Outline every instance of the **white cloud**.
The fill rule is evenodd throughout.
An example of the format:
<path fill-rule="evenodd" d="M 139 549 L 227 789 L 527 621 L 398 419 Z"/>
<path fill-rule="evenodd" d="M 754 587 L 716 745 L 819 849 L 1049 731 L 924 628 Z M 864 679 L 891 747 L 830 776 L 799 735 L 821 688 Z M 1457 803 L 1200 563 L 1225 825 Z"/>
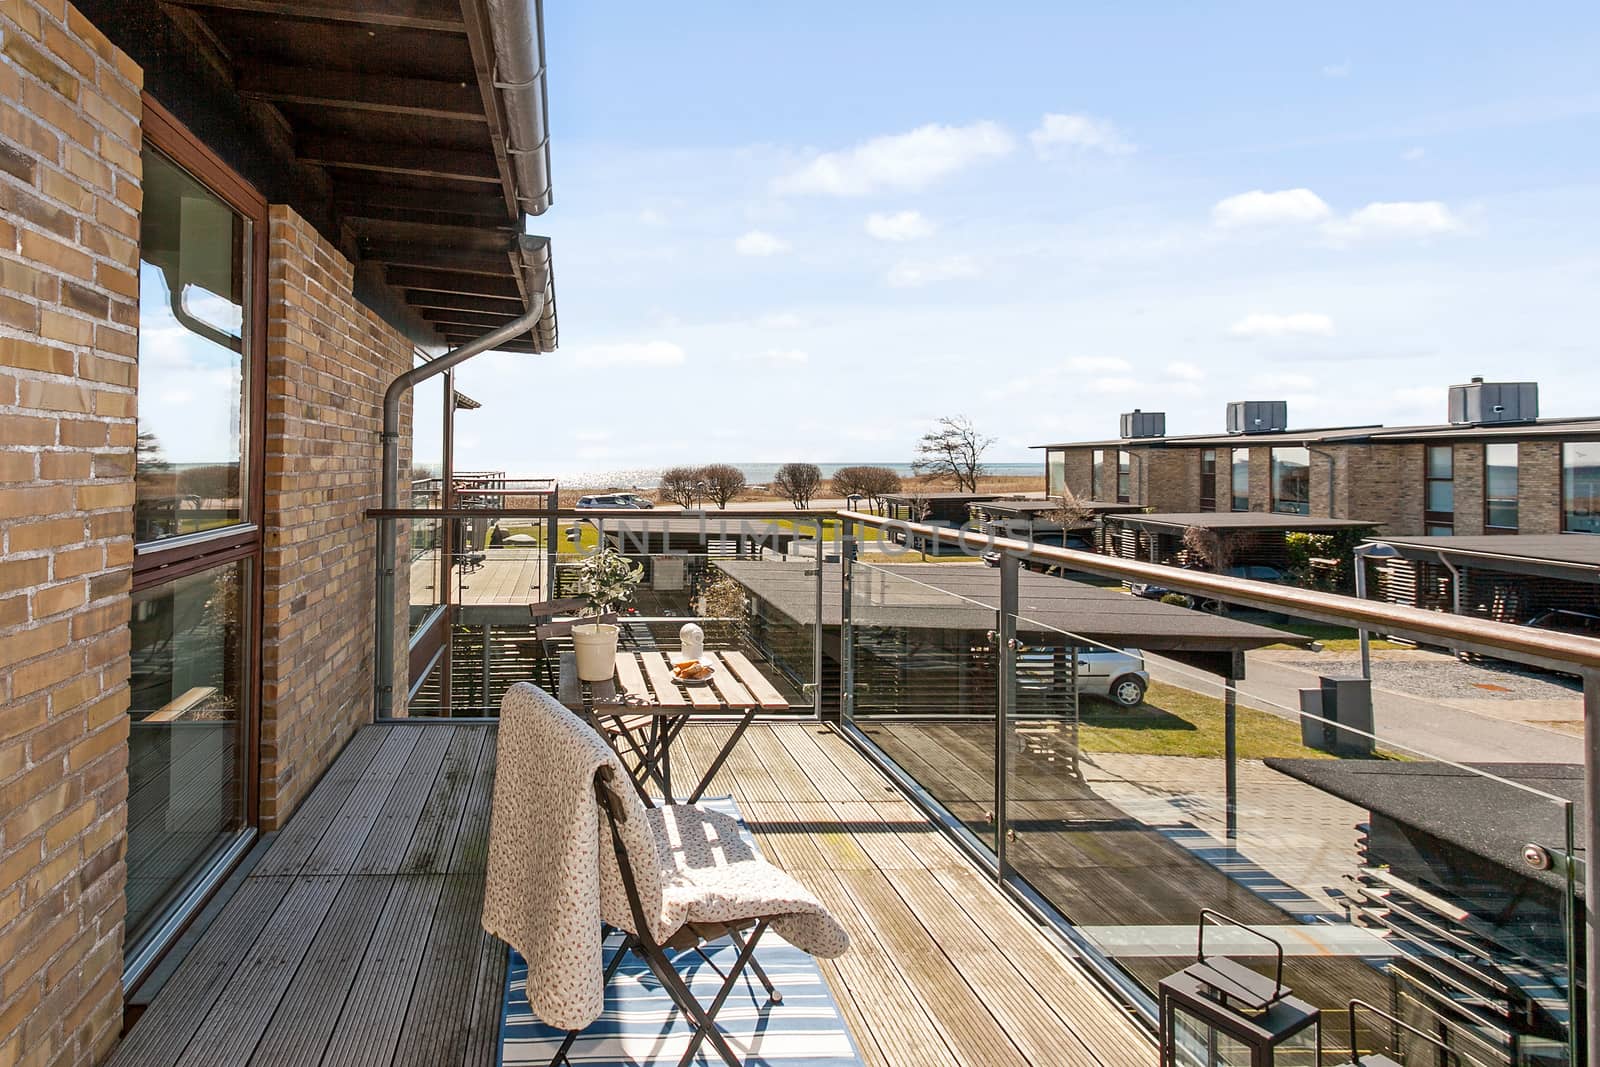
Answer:
<path fill-rule="evenodd" d="M 898 288 L 918 287 L 927 284 L 973 277 L 978 274 L 977 264 L 969 257 L 961 255 L 951 255 L 931 260 L 910 261 L 904 260 L 894 265 L 889 271 L 886 279 L 889 285 Z"/>
<path fill-rule="evenodd" d="M 735 242 L 735 250 L 741 255 L 763 257 L 775 255 L 789 251 L 791 247 L 789 242 L 765 231 L 753 230 L 740 236 Z"/>
<path fill-rule="evenodd" d="M 1334 238 L 1344 240 L 1376 238 L 1426 236 L 1456 231 L 1463 228 L 1461 222 L 1444 203 L 1437 201 L 1416 201 L 1412 202 L 1374 202 L 1354 212 L 1345 219 L 1329 223 L 1325 229 Z"/>
<path fill-rule="evenodd" d="M 809 361 L 809 353 L 803 350 L 793 349 L 768 349 L 764 351 L 748 354 L 741 357 L 748 360 L 763 362 L 777 366 L 803 364 Z"/>
<path fill-rule="evenodd" d="M 792 312 L 779 312 L 761 316 L 757 321 L 757 325 L 765 329 L 782 330 L 793 330 L 803 328 L 806 324 L 805 320 L 797 314 Z"/>
<path fill-rule="evenodd" d="M 892 214 L 874 213 L 868 216 L 865 222 L 865 230 L 872 237 L 880 241 L 902 242 L 931 236 L 935 229 L 934 225 L 918 211 L 908 210 Z"/>
<path fill-rule="evenodd" d="M 902 134 L 880 136 L 843 151 L 823 153 L 798 170 L 774 180 L 773 187 L 778 194 L 819 194 L 839 196 L 860 196 L 883 190 L 916 190 L 977 163 L 1007 155 L 1015 148 L 1014 137 L 1003 127 L 987 120 L 964 126 L 928 124 Z"/>
<path fill-rule="evenodd" d="M 1136 392 L 1147 387 L 1147 383 L 1140 379 L 1123 376 L 1111 376 L 1103 378 L 1088 380 L 1085 384 L 1089 392 L 1105 394 L 1115 394 Z"/>
<path fill-rule="evenodd" d="M 1402 152 L 1402 159 L 1406 161 L 1417 161 L 1422 159 L 1426 154 L 1426 148 L 1419 146 L 1414 146 Z"/>
<path fill-rule="evenodd" d="M 1351 63 L 1347 60 L 1341 63 L 1324 65 L 1321 69 L 1322 75 L 1327 78 L 1338 79 L 1348 77 L 1352 69 Z"/>
<path fill-rule="evenodd" d="M 1102 357 L 1073 357 L 1067 360 L 1067 367 L 1074 371 L 1095 373 L 1108 372 L 1132 372 L 1132 366 L 1127 360 L 1117 357 Z"/>
<path fill-rule="evenodd" d="M 1332 336 L 1334 332 L 1333 320 L 1326 314 L 1305 312 L 1288 314 L 1254 313 L 1246 315 L 1231 326 L 1228 332 L 1234 337 L 1254 339 L 1287 337 Z"/>
<path fill-rule="evenodd" d="M 1212 212 L 1213 221 L 1218 227 L 1228 228 L 1317 222 L 1329 218 L 1331 211 L 1327 203 L 1309 189 L 1297 188 L 1273 192 L 1257 190 L 1225 198 L 1214 205 Z"/>
<path fill-rule="evenodd" d="M 1171 378 L 1186 382 L 1200 382 L 1206 377 L 1204 370 L 1195 364 L 1184 361 L 1172 361 L 1167 364 L 1165 370 Z"/>
<path fill-rule="evenodd" d="M 1134 151 L 1134 146 L 1125 138 L 1111 121 L 1081 114 L 1048 113 L 1043 116 L 1040 126 L 1030 132 L 1029 138 L 1038 154 L 1048 156 L 1062 150 L 1098 151 L 1110 155 L 1121 155 Z"/>
<path fill-rule="evenodd" d="M 614 366 L 674 366 L 683 364 L 687 358 L 684 349 L 676 343 L 658 340 L 643 342 L 626 342 L 583 346 L 563 349 L 576 365 L 593 367 Z"/>

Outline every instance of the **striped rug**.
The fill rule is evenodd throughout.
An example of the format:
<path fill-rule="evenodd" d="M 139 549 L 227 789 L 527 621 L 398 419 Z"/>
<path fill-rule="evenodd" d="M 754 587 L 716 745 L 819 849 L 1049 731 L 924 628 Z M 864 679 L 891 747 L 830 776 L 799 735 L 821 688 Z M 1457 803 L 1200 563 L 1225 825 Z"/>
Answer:
<path fill-rule="evenodd" d="M 755 955 L 784 998 L 780 1004 L 771 1004 L 763 987 L 747 970 L 716 1019 L 747 1067 L 861 1067 L 862 1061 L 838 1007 L 813 957 L 768 931 Z M 568 1056 L 570 1064 L 603 1067 L 648 1067 L 677 1064 L 693 1031 L 642 960 L 631 954 L 607 989 L 604 1013 L 576 1041 Z M 535 1020 L 526 995 L 526 963 L 512 950 L 503 1006 L 500 1063 L 506 1067 L 541 1067 L 549 1062 L 566 1035 Z M 707 948 L 715 969 L 692 951 L 669 953 L 698 999 L 706 1004 L 715 996 L 737 951 L 725 940 Z M 721 1058 L 704 1042 L 694 1064 L 712 1067 L 722 1064 Z M 739 818 L 738 810 L 732 798 L 702 802 Z M 608 963 L 620 943 L 620 934 L 607 939 L 605 951 Z"/>

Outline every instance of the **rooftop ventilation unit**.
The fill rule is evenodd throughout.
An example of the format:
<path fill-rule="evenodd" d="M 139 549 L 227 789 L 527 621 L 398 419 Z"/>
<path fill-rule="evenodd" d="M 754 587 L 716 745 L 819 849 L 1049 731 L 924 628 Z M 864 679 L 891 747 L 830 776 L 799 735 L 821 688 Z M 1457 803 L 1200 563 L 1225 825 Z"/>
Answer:
<path fill-rule="evenodd" d="M 1486 382 L 1480 377 L 1475 377 L 1467 384 L 1452 385 L 1449 389 L 1448 410 L 1449 423 L 1456 425 L 1477 425 L 1529 422 L 1538 419 L 1538 385 L 1533 382 L 1516 382 L 1504 383 Z"/>
<path fill-rule="evenodd" d="M 1227 432 L 1231 434 L 1250 434 L 1287 431 L 1287 401 L 1239 401 L 1227 403 Z"/>
<path fill-rule="evenodd" d="M 1165 436 L 1165 412 L 1143 412 L 1139 408 L 1129 413 L 1123 413 L 1120 417 L 1121 437 L 1125 439 L 1148 438 L 1156 438 Z"/>

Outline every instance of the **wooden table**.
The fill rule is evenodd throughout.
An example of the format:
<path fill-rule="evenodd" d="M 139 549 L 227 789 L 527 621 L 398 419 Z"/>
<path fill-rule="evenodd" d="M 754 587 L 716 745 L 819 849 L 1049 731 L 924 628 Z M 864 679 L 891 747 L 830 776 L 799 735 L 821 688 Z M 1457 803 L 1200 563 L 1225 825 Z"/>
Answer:
<path fill-rule="evenodd" d="M 758 712 L 788 710 L 789 702 L 741 651 L 705 652 L 700 661 L 716 668 L 710 684 L 686 685 L 676 681 L 671 670 L 673 659 L 670 653 L 618 651 L 613 679 L 603 682 L 579 682 L 574 652 L 561 654 L 558 700 L 585 717 L 625 755 L 632 755 L 636 765 L 630 769 L 640 789 L 654 781 L 668 803 L 674 799 L 671 784 L 671 745 L 695 716 L 739 713 L 738 721 L 687 801 L 694 804 L 704 793 Z"/>

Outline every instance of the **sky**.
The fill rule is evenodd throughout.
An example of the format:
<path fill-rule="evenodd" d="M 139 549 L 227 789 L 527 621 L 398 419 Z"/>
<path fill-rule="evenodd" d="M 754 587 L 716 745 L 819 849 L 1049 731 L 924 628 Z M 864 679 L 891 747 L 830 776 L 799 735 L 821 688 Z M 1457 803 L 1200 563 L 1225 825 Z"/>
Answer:
<path fill-rule="evenodd" d="M 458 465 L 544 475 L 718 461 L 910 460 L 916 439 L 940 416 L 963 414 L 994 439 L 991 461 L 1037 460 L 1030 444 L 1116 436 L 1119 411 L 1165 410 L 1169 433 L 1220 431 L 1228 400 L 1285 399 L 1293 426 L 1443 422 L 1447 385 L 1473 377 L 1540 381 L 1543 415 L 1600 414 L 1600 9 L 1592 4 L 1344 4 L 1315 9 L 1283 4 L 874 3 L 604 2 L 545 5 L 555 203 L 531 228 L 552 238 L 561 344 L 555 355 L 483 355 L 460 371 L 458 386 L 485 406 L 458 418 Z"/>

